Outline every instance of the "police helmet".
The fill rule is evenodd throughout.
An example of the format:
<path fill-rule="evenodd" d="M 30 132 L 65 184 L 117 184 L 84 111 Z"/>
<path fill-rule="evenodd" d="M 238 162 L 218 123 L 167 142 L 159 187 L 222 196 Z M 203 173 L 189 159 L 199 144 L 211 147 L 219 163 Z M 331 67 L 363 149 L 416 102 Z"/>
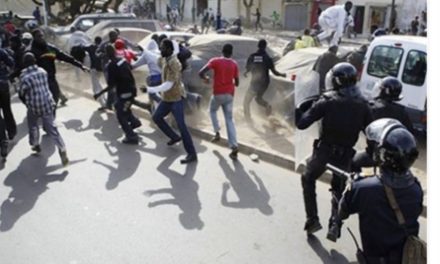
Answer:
<path fill-rule="evenodd" d="M 376 94 L 378 94 L 375 99 L 380 98 L 392 101 L 398 101 L 402 99 L 403 97 L 401 94 L 402 88 L 402 84 L 397 78 L 388 76 L 384 78 L 380 81 L 378 85 Z"/>
<path fill-rule="evenodd" d="M 381 118 L 371 123 L 366 129 L 366 136 L 368 141 L 375 143 L 373 158 L 381 168 L 387 169 L 398 174 L 401 174 L 407 171 L 412 165 L 418 157 L 418 153 L 416 141 L 413 135 L 397 120 L 389 118 Z"/>
<path fill-rule="evenodd" d="M 339 90 L 345 88 L 351 87 L 355 85 L 357 81 L 357 71 L 355 67 L 349 63 L 345 62 L 342 62 L 337 64 L 327 73 L 326 78 L 328 79 L 326 83 L 326 90 Z"/>

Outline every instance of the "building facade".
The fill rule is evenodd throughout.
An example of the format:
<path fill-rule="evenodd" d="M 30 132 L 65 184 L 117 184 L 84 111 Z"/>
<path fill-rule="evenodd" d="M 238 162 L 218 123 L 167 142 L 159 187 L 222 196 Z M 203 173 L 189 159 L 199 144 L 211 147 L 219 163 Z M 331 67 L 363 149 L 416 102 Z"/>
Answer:
<path fill-rule="evenodd" d="M 312 27 L 317 22 L 320 12 L 333 5 L 338 4 L 344 4 L 347 0 L 247 0 L 246 3 L 254 3 L 250 9 L 251 13 L 251 21 L 256 20 L 254 14 L 257 7 L 259 7 L 262 17 L 263 22 L 267 24 L 272 20 L 272 14 L 275 12 L 280 15 L 281 28 L 294 31 L 301 30 Z M 219 3 L 223 19 L 232 20 L 240 16 L 245 21 L 247 9 L 244 4 L 244 0 L 155 0 L 156 10 L 160 18 L 166 18 L 166 6 L 177 7 L 183 11 L 184 18 L 187 22 L 192 20 L 193 14 L 196 21 L 199 22 L 205 9 L 211 8 L 216 14 Z M 355 22 L 355 31 L 361 35 L 368 36 L 374 28 L 379 27 L 388 28 L 390 25 L 392 0 L 352 0 L 354 7 L 352 12 Z M 407 30 L 415 16 L 419 16 L 422 23 L 422 11 L 427 11 L 427 0 L 395 0 L 396 16 L 396 26 L 403 30 Z"/>

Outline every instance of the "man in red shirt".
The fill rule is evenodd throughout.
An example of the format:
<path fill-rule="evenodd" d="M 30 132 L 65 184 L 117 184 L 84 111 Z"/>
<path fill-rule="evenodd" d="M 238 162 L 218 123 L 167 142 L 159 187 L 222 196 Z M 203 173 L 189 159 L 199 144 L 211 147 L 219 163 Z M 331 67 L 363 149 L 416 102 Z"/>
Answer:
<path fill-rule="evenodd" d="M 125 43 L 123 40 L 118 38 L 115 42 L 114 45 L 116 52 L 116 56 L 120 58 L 124 58 L 130 65 L 133 60 L 137 60 L 137 56 L 136 55 L 133 51 L 126 48 Z"/>
<path fill-rule="evenodd" d="M 224 113 L 229 145 L 232 151 L 229 155 L 231 159 L 236 160 L 238 153 L 238 145 L 236 135 L 236 131 L 233 119 L 233 99 L 235 90 L 235 86 L 239 86 L 239 72 L 237 62 L 231 58 L 233 51 L 233 46 L 230 44 L 225 44 L 222 49 L 223 57 L 217 57 L 213 58 L 200 70 L 199 75 L 204 81 L 209 82 L 209 76 L 205 75 L 209 70 L 213 70 L 214 74 L 213 93 L 210 103 L 210 113 L 211 119 L 214 129 L 215 135 L 212 141 L 216 141 L 220 140 L 220 128 L 217 116 L 217 111 L 221 105 Z"/>

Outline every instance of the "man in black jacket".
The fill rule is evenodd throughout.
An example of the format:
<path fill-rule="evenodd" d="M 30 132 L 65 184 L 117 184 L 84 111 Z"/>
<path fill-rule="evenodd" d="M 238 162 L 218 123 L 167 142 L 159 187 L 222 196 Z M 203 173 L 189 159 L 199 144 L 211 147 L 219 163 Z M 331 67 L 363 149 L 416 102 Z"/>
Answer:
<path fill-rule="evenodd" d="M 247 121 L 251 121 L 250 104 L 255 97 L 256 103 L 266 109 L 266 114 L 270 115 L 272 111 L 272 106 L 262 98 L 267 89 L 269 85 L 270 79 L 269 74 L 269 70 L 277 76 L 287 77 L 285 73 L 281 73 L 276 70 L 272 58 L 270 58 L 266 51 L 267 44 L 266 40 L 262 39 L 258 42 L 258 51 L 250 55 L 247 61 L 244 77 L 247 77 L 247 73 L 251 71 L 252 75 L 251 82 L 244 99 L 244 114 Z"/>
<path fill-rule="evenodd" d="M 394 119 L 383 118 L 372 122 L 366 129 L 367 140 L 375 142 L 374 155 L 375 162 L 379 165 L 380 170 L 378 175 L 362 178 L 351 183 L 343 195 L 339 204 L 339 219 L 346 219 L 352 214 L 359 214 L 359 226 L 364 256 L 368 264 L 402 264 L 402 253 L 407 236 L 412 235 L 417 236 L 419 232 L 419 224 L 418 219 L 423 211 L 423 192 L 419 182 L 411 172 L 410 168 L 418 156 L 416 142 L 413 136 L 404 126 Z M 403 216 L 403 225 L 399 224 L 394 209 L 389 201 L 386 193 L 391 191 Z"/>
<path fill-rule="evenodd" d="M 6 159 L 8 148 L 8 138 L 5 136 L 7 131 L 9 139 L 15 138 L 16 133 L 16 124 L 11 108 L 10 96 L 8 80 L 10 72 L 14 69 L 14 63 L 13 59 L 10 55 L 5 49 L 0 47 L 0 148 L 1 156 Z"/>
<path fill-rule="evenodd" d="M 69 55 L 63 52 L 59 49 L 53 45 L 46 42 L 43 31 L 39 29 L 36 29 L 32 32 L 33 36 L 33 40 L 31 50 L 30 50 L 34 55 L 37 61 L 37 65 L 42 68 L 48 73 L 49 87 L 56 104 L 61 99 L 62 106 L 68 99 L 62 93 L 59 87 L 58 83 L 56 79 L 56 73 L 55 60 L 63 61 L 73 65 L 83 70 L 84 71 L 88 71 L 87 67 L 84 66 L 79 62 Z"/>
<path fill-rule="evenodd" d="M 404 98 L 401 96 L 402 86 L 401 82 L 396 77 L 386 77 L 381 80 L 375 88 L 377 95 L 374 100 L 370 104 L 373 116 L 373 121 L 382 118 L 392 118 L 398 120 L 401 124 L 405 126 L 408 131 L 413 132 L 412 123 L 410 120 L 409 116 L 404 107 L 396 102 Z M 353 159 L 351 169 L 355 172 L 361 172 L 361 167 L 372 167 L 377 165 L 374 161 L 372 155 L 372 146 L 370 146 L 370 142 L 367 142 L 367 150 L 356 153 Z"/>
<path fill-rule="evenodd" d="M 116 101 L 114 105 L 116 112 L 117 118 L 126 137 L 121 141 L 125 144 L 139 144 L 139 137 L 134 131 L 134 129 L 141 126 L 140 120 L 134 116 L 131 110 L 131 106 L 137 94 L 136 89 L 135 81 L 131 71 L 131 66 L 125 59 L 116 57 L 116 53 L 115 48 L 111 45 L 106 45 L 106 55 L 110 60 L 107 67 L 108 71 L 108 79 L 107 77 L 108 87 L 99 93 L 94 95 L 95 99 L 104 92 L 116 88 Z"/>
<path fill-rule="evenodd" d="M 319 138 L 314 143 L 313 153 L 310 159 L 307 160 L 306 169 L 301 178 L 307 219 L 305 226 L 306 234 L 311 234 L 321 229 L 322 227 L 319 221 L 315 189 L 316 180 L 323 174 L 326 169 L 326 164 L 329 163 L 347 171 L 350 167 L 351 160 L 355 152 L 353 148 L 358 139 L 359 132 L 364 130 L 372 120 L 371 112 L 367 102 L 361 95 L 359 89 L 355 86 L 357 79 L 357 73 L 355 68 L 349 63 L 339 63 L 331 69 L 331 87 L 327 87 L 328 92 L 324 94 L 308 109 L 304 109 L 300 108 L 296 110 L 296 124 L 297 128 L 302 130 L 307 128 L 315 122 L 321 120 L 321 126 Z M 340 235 L 340 221 L 337 217 L 338 202 L 345 187 L 345 182 L 339 177 L 334 175 L 331 182 L 332 202 L 332 214 L 329 220 L 329 230 L 326 238 L 335 242 Z"/>

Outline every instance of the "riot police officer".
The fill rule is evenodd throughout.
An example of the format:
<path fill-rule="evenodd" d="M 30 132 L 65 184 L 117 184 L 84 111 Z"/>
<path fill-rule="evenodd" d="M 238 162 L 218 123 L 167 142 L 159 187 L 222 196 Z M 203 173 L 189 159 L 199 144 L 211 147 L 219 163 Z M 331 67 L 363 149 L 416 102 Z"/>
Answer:
<path fill-rule="evenodd" d="M 307 160 L 306 169 L 301 179 L 303 188 L 303 193 L 307 220 L 304 228 L 309 235 L 323 228 L 319 221 L 317 208 L 315 187 L 316 181 L 324 172 L 326 164 L 329 163 L 340 168 L 347 170 L 350 166 L 351 160 L 355 152 L 353 148 L 358 139 L 359 132 L 364 130 L 372 120 L 371 112 L 369 108 L 368 103 L 362 96 L 356 84 L 357 78 L 357 73 L 355 68 L 351 64 L 343 62 L 335 65 L 329 72 L 327 78 L 327 92 L 322 95 L 308 110 L 301 105 L 296 111 L 296 126 L 300 129 L 306 129 L 315 122 L 321 120 L 320 136 L 314 143 L 312 156 Z M 345 182 L 340 178 L 334 175 L 331 182 L 331 189 L 333 197 L 332 202 L 332 214 L 329 221 L 329 231 L 326 237 L 334 242 L 340 235 L 339 222 L 337 218 L 337 213 L 338 201 L 345 187 Z"/>
<path fill-rule="evenodd" d="M 364 255 L 368 264 L 400 264 L 404 245 L 407 236 L 412 235 L 417 236 L 419 231 L 418 217 L 422 214 L 423 191 L 419 183 L 411 172 L 410 168 L 418 156 L 416 142 L 412 134 L 397 120 L 384 118 L 373 122 L 367 127 L 366 132 L 367 139 L 374 143 L 373 159 L 378 163 L 380 170 L 379 174 L 372 177 L 366 177 L 352 182 L 344 193 L 339 205 L 339 217 L 344 220 L 352 214 L 359 213 L 360 231 Z M 387 198 L 385 186 L 389 187 L 392 192 L 403 215 L 404 221 L 404 227 L 399 225 L 396 215 Z"/>
<path fill-rule="evenodd" d="M 381 118 L 392 118 L 397 120 L 407 128 L 411 132 L 413 131 L 411 122 L 409 116 L 404 107 L 405 106 L 395 103 L 403 99 L 401 95 L 402 85 L 398 79 L 394 77 L 384 77 L 374 89 L 376 95 L 374 99 L 376 99 L 370 103 L 374 121 Z M 372 152 L 371 147 L 367 146 L 366 150 L 358 153 L 354 157 L 352 163 L 352 171 L 357 172 L 361 172 L 361 167 L 373 167 L 375 164 L 372 159 Z"/>

